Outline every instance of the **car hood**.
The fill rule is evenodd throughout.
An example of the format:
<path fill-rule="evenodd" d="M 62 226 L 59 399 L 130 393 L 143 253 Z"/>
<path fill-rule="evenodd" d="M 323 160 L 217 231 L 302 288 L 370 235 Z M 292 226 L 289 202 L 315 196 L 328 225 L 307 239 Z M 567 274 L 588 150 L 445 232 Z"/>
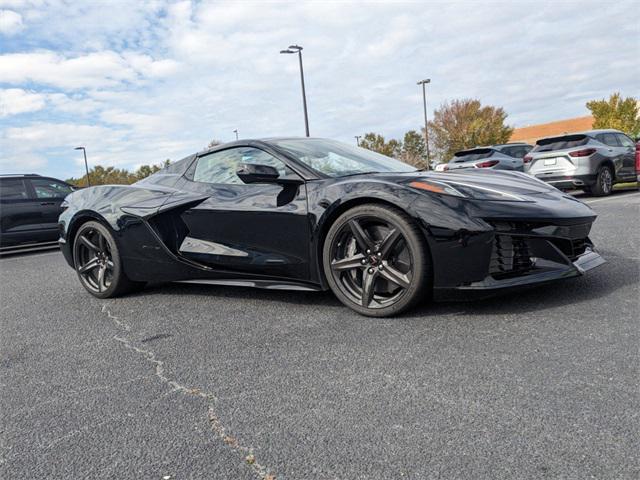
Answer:
<path fill-rule="evenodd" d="M 559 193 L 558 189 L 531 176 L 518 172 L 499 170 L 473 169 L 475 170 L 460 169 L 460 171 L 453 172 L 433 173 L 429 173 L 425 172 L 422 176 L 436 181 L 440 180 L 449 183 L 453 185 L 457 183 L 486 188 L 494 188 L 507 193 L 526 195 L 550 193 Z"/>
<path fill-rule="evenodd" d="M 556 188 L 529 175 L 520 172 L 500 170 L 482 169 L 458 169 L 454 171 L 438 172 L 418 172 L 390 174 L 382 174 L 387 180 L 399 183 L 405 183 L 415 180 L 425 179 L 437 182 L 445 182 L 453 186 L 457 184 L 488 189 L 495 189 L 509 194 L 522 195 L 564 194 Z"/>

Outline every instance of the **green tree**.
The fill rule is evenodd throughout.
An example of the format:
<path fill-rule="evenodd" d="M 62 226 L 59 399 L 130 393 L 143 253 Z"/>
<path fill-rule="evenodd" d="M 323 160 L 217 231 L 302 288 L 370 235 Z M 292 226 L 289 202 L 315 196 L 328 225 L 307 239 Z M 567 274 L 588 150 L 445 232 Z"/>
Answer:
<path fill-rule="evenodd" d="M 113 167 L 105 167 L 98 165 L 92 168 L 89 173 L 89 177 L 91 181 L 91 185 L 124 184 L 131 184 L 148 176 L 164 168 L 170 164 L 170 160 L 166 159 L 163 163 L 154 165 L 142 165 L 133 173 L 124 168 L 120 169 Z M 79 186 L 87 186 L 86 174 L 79 178 L 73 178 L 67 179 L 67 183 Z"/>
<path fill-rule="evenodd" d="M 593 100 L 586 103 L 586 107 L 590 110 L 594 119 L 593 128 L 597 129 L 606 128 L 618 129 L 635 138 L 640 134 L 640 115 L 638 103 L 638 99 L 633 97 L 629 97 L 622 99 L 620 93 L 616 92 L 610 96 L 608 100 L 604 99 L 600 100 Z"/>
<path fill-rule="evenodd" d="M 400 156 L 402 151 L 402 143 L 392 138 L 388 143 L 382 135 L 371 132 L 364 135 L 360 141 L 360 147 L 368 149 L 387 156 L 396 158 Z"/>
<path fill-rule="evenodd" d="M 514 129 L 505 124 L 507 115 L 503 108 L 491 106 L 483 106 L 478 99 L 461 99 L 443 103 L 439 109 L 435 111 L 433 120 L 429 122 L 429 141 L 433 148 L 436 157 L 441 161 L 449 161 L 456 151 L 480 145 L 488 145 L 508 142 Z"/>
<path fill-rule="evenodd" d="M 400 159 L 404 162 L 419 168 L 424 168 L 426 165 L 426 143 L 423 135 L 414 130 L 411 130 L 405 133 L 402 144 Z"/>

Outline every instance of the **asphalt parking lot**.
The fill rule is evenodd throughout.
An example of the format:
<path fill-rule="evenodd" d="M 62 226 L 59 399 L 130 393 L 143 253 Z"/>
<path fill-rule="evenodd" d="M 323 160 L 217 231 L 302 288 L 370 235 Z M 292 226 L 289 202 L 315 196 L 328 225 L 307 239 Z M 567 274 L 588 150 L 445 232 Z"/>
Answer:
<path fill-rule="evenodd" d="M 605 198 L 585 198 L 599 215 L 591 235 L 608 263 L 584 277 L 511 296 L 468 303 L 427 304 L 398 319 L 362 318 L 341 305 L 331 294 L 259 290 L 191 285 L 159 285 L 128 297 L 105 301 L 88 296 L 58 251 L 0 259 L 0 478 L 211 478 L 346 479 L 367 478 L 639 478 L 639 425 L 640 193 L 626 192 Z"/>

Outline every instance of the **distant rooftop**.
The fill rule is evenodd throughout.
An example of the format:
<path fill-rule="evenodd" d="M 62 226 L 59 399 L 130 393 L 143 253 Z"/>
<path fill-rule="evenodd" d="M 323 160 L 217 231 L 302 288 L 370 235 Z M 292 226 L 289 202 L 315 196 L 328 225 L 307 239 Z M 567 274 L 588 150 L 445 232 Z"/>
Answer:
<path fill-rule="evenodd" d="M 515 129 L 510 139 L 510 142 L 524 142 L 533 144 L 540 138 L 561 135 L 567 133 L 572 133 L 581 132 L 592 129 L 594 118 L 590 115 L 586 116 L 568 119 L 523 127 Z"/>

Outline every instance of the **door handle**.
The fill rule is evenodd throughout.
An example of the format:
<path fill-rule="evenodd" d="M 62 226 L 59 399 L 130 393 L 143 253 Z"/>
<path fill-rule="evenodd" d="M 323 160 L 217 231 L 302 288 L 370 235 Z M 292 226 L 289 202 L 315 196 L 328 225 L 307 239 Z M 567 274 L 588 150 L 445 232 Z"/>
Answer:
<path fill-rule="evenodd" d="M 54 202 L 41 202 L 40 205 L 44 206 L 49 205 L 53 205 L 56 203 Z"/>

